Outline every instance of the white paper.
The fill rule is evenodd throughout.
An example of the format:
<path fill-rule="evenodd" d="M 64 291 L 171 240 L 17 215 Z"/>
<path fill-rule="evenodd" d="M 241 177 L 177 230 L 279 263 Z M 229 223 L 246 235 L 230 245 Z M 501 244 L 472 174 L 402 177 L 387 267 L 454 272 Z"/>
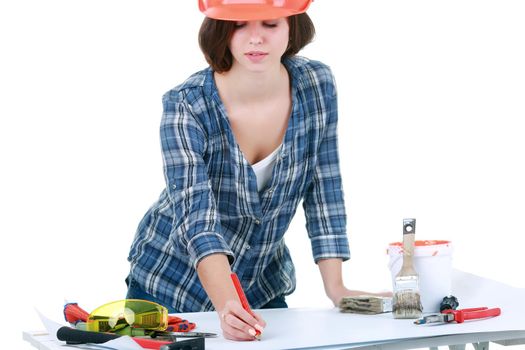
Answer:
<path fill-rule="evenodd" d="M 353 346 L 414 338 L 461 334 L 482 333 L 504 331 L 525 331 L 525 290 L 511 287 L 497 282 L 459 271 L 454 270 L 452 292 L 459 299 L 460 308 L 479 307 L 499 307 L 503 310 L 501 316 L 489 319 L 468 321 L 461 324 L 453 323 L 429 325 L 415 325 L 412 320 L 395 320 L 390 313 L 375 315 L 365 315 L 342 313 L 337 309 L 289 309 L 255 310 L 268 322 L 261 341 L 249 342 L 238 342 L 226 340 L 222 337 L 206 339 L 206 350 L 265 349 L 293 349 L 313 347 L 345 345 L 349 347 Z M 197 323 L 199 330 L 222 334 L 216 313 L 188 313 L 177 315 Z"/>

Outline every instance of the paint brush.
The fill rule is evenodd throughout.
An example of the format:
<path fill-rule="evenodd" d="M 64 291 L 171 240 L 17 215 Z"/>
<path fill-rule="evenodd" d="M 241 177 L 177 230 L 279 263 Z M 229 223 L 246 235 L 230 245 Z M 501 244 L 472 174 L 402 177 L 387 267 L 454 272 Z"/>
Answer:
<path fill-rule="evenodd" d="M 422 311 L 422 306 L 419 291 L 419 277 L 413 265 L 413 261 L 415 234 L 415 229 L 416 219 L 403 219 L 403 262 L 400 270 L 395 279 L 394 286 L 393 305 L 392 309 L 394 318 L 401 319 L 409 319 L 420 318 Z"/>

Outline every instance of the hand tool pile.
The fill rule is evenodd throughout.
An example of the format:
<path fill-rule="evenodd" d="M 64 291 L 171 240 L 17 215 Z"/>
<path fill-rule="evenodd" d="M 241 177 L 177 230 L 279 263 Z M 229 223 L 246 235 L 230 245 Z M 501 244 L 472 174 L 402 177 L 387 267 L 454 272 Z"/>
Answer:
<path fill-rule="evenodd" d="M 68 344 L 103 343 L 121 336 L 130 336 L 137 344 L 146 349 L 172 350 L 186 347 L 188 349 L 204 349 L 204 338 L 218 336 L 213 333 L 194 332 L 196 324 L 172 315 L 168 315 L 167 309 L 159 304 L 144 300 L 134 299 L 127 299 L 106 304 L 89 313 L 81 308 L 75 303 L 67 303 L 64 307 L 64 317 L 73 327 L 61 327 L 57 333 L 57 338 L 64 341 Z M 173 343 L 179 338 L 195 338 L 179 343 Z"/>

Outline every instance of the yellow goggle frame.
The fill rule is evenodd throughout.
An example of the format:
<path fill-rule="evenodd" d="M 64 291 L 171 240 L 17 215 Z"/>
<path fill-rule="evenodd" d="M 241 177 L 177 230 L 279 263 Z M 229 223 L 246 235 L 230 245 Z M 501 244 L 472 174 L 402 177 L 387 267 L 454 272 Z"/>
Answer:
<path fill-rule="evenodd" d="M 86 327 L 88 331 L 103 332 L 114 332 L 128 326 L 135 328 L 139 328 L 162 331 L 168 327 L 168 310 L 163 306 L 154 302 L 138 299 L 126 299 L 108 303 L 101 306 L 92 311 L 87 318 Z"/>

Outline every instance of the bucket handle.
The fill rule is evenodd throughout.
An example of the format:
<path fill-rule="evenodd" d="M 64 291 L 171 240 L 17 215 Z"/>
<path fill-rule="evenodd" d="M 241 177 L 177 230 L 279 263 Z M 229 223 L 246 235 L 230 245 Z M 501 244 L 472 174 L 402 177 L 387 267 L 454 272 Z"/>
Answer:
<path fill-rule="evenodd" d="M 396 255 L 396 256 L 390 259 L 389 260 L 388 267 L 391 272 L 393 267 L 402 257 L 402 255 Z"/>

